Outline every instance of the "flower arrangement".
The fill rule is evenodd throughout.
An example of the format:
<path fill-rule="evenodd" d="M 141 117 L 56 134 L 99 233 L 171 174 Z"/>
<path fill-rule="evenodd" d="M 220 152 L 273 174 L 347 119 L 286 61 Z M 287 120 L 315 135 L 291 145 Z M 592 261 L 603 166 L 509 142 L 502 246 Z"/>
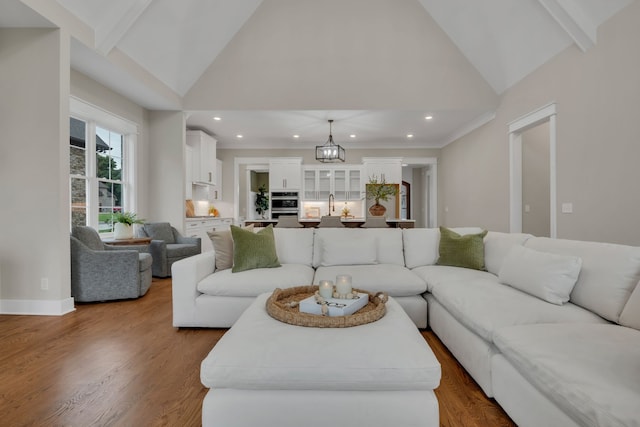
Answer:
<path fill-rule="evenodd" d="M 379 205 L 380 200 L 384 201 L 388 201 L 390 196 L 396 196 L 398 192 L 397 186 L 391 184 L 387 184 L 384 179 L 378 181 L 378 179 L 375 175 L 371 177 L 370 176 L 368 184 L 366 188 L 366 198 L 370 200 L 373 199 L 376 205 Z"/>
<path fill-rule="evenodd" d="M 134 224 L 143 224 L 145 220 L 137 218 L 136 214 L 132 212 L 117 212 L 112 215 L 111 220 L 112 223 L 119 223 L 126 224 L 130 226 Z"/>
<path fill-rule="evenodd" d="M 380 201 L 388 201 L 390 197 L 397 195 L 398 191 L 397 185 L 390 184 L 386 183 L 385 179 L 379 180 L 375 175 L 369 178 L 369 182 L 366 186 L 366 198 L 369 200 L 374 199 L 374 204 L 368 209 L 372 216 L 383 216 L 386 211 L 386 208 L 380 204 Z"/>
<path fill-rule="evenodd" d="M 133 224 L 143 224 L 145 220 L 138 218 L 136 214 L 132 212 L 117 212 L 112 215 L 111 220 L 112 225 L 113 223 L 114 239 L 129 239 L 133 237 Z"/>
<path fill-rule="evenodd" d="M 346 218 L 347 217 L 351 214 L 349 207 L 347 206 L 347 202 L 345 202 L 344 206 L 341 212 L 341 216 Z"/>

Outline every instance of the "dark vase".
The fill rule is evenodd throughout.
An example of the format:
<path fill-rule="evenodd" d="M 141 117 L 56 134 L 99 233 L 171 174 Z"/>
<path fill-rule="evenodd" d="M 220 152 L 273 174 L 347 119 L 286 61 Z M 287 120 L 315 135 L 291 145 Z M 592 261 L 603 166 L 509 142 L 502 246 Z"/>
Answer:
<path fill-rule="evenodd" d="M 386 211 L 386 207 L 378 203 L 376 203 L 369 208 L 369 213 L 373 216 L 384 216 L 384 215 Z"/>

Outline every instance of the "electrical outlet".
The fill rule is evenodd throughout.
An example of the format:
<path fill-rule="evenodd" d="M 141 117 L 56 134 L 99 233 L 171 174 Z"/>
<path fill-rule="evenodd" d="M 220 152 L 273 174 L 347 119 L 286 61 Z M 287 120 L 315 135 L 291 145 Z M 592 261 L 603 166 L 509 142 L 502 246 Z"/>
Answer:
<path fill-rule="evenodd" d="M 41 290 L 48 290 L 49 288 L 49 283 L 48 278 L 41 278 Z"/>
<path fill-rule="evenodd" d="M 562 203 L 561 208 L 562 213 L 570 214 L 573 213 L 573 204 L 571 203 Z"/>
<path fill-rule="evenodd" d="M 525 214 L 526 213 L 530 213 L 531 209 L 530 210 L 530 206 L 529 204 L 525 204 L 524 207 Z"/>

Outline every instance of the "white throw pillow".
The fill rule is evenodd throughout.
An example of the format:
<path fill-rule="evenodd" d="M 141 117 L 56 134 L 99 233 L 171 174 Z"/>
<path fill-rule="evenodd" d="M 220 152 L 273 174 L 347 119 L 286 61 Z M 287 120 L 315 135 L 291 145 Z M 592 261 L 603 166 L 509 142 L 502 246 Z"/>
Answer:
<path fill-rule="evenodd" d="M 375 237 L 371 236 L 365 236 L 355 239 L 336 239 L 322 238 L 322 255 L 321 266 L 377 264 L 377 249 Z"/>
<path fill-rule="evenodd" d="M 577 281 L 582 265 L 582 259 L 578 257 L 541 252 L 521 246 L 514 246 L 506 256 L 500 269 L 498 277 L 500 282 L 554 304 L 561 305 L 569 300 L 571 292 Z"/>

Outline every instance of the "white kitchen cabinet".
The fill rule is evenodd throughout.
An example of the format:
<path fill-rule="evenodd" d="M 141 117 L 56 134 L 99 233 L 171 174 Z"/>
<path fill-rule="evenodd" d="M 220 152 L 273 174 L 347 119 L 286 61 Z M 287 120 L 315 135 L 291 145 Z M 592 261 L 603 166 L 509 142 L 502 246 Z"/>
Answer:
<path fill-rule="evenodd" d="M 362 179 L 362 167 L 356 166 L 357 167 L 337 168 L 335 169 L 333 175 L 333 194 L 337 200 L 354 201 L 361 200 L 364 196 L 364 182 Z"/>
<path fill-rule="evenodd" d="M 304 200 L 317 200 L 321 201 L 328 200 L 330 194 L 333 194 L 336 200 L 347 201 L 354 201 L 363 199 L 364 185 L 361 177 L 363 169 L 359 166 L 306 166 L 303 170 L 303 196 Z"/>
<path fill-rule="evenodd" d="M 201 242 L 202 252 L 210 251 L 213 250 L 213 245 L 206 231 L 212 231 L 229 230 L 230 226 L 233 222 L 231 218 L 186 218 L 186 235 L 189 237 L 201 237 Z"/>
<path fill-rule="evenodd" d="M 280 191 L 284 190 L 288 191 L 293 190 L 300 190 L 302 186 L 302 158 L 275 158 L 269 160 L 269 183 L 270 191 Z"/>
<path fill-rule="evenodd" d="M 327 200 L 332 191 L 331 185 L 332 183 L 331 176 L 333 171 L 330 167 L 324 166 L 305 166 L 303 173 L 304 178 L 303 187 L 303 196 L 304 200 Z"/>
<path fill-rule="evenodd" d="M 216 185 L 216 168 L 217 164 L 216 153 L 216 147 L 217 143 L 215 139 L 209 135 L 201 131 L 193 130 L 186 131 L 186 142 L 188 146 L 192 147 L 192 172 L 193 182 L 200 184 L 212 185 Z"/>
<path fill-rule="evenodd" d="M 211 188 L 211 193 L 210 191 L 211 200 L 215 201 L 219 201 L 223 199 L 222 194 L 222 170 L 223 166 L 222 165 L 222 161 L 216 159 L 216 182 L 215 186 Z"/>
<path fill-rule="evenodd" d="M 379 182 L 384 180 L 386 183 L 395 184 L 400 184 L 402 181 L 402 171 L 401 158 L 363 158 L 363 162 L 366 175 L 365 180 L 367 183 L 371 178 L 376 177 Z"/>

